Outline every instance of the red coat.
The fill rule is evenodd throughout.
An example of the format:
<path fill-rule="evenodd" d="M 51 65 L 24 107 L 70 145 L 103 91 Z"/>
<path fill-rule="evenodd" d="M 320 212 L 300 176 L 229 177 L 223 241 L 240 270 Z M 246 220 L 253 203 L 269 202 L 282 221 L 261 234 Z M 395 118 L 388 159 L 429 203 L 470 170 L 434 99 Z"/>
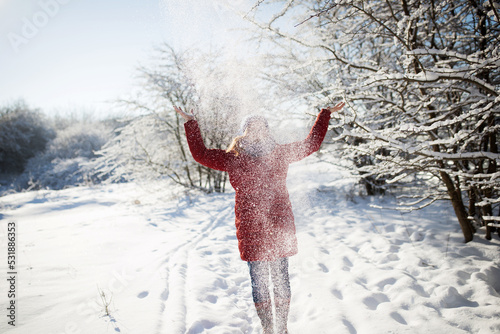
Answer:
<path fill-rule="evenodd" d="M 255 157 L 242 153 L 237 156 L 219 149 L 207 149 L 204 144 L 198 124 L 194 119 L 184 124 L 189 147 L 194 159 L 201 164 L 210 168 L 228 172 L 230 182 L 235 190 L 235 213 L 237 234 L 241 259 L 245 261 L 265 261 L 291 256 L 297 254 L 297 241 L 295 235 L 295 227 L 291 204 L 286 186 L 286 179 L 289 164 L 302 159 L 318 150 L 326 134 L 330 117 L 330 112 L 324 108 L 318 116 L 315 123 L 306 139 L 302 141 L 280 145 L 276 145 L 270 154 L 260 157 Z"/>

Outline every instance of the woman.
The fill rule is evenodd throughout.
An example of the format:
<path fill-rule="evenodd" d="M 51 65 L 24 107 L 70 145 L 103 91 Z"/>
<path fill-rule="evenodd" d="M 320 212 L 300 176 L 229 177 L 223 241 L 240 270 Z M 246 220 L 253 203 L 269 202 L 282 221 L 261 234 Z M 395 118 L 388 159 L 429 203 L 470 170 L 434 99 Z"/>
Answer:
<path fill-rule="evenodd" d="M 209 149 L 205 147 L 198 124 L 193 116 L 174 106 L 174 109 L 187 121 L 184 125 L 189 146 L 194 159 L 201 164 L 210 168 L 228 172 L 230 182 L 235 190 L 235 212 L 237 235 L 241 259 L 248 262 L 252 285 L 253 300 L 265 334 L 274 333 L 272 305 L 269 288 L 269 277 L 273 283 L 274 301 L 276 320 L 276 329 L 279 334 L 287 333 L 287 321 L 291 295 L 288 271 L 288 258 L 297 253 L 294 219 L 286 185 L 286 178 L 289 164 L 302 159 L 318 150 L 327 131 L 331 113 L 340 110 L 344 106 L 343 102 L 333 107 L 322 109 L 317 118 L 315 123 L 306 139 L 302 141 L 286 144 L 277 144 L 271 136 L 266 119 L 260 116 L 248 116 L 242 124 L 241 135 L 235 138 L 227 150 Z"/>

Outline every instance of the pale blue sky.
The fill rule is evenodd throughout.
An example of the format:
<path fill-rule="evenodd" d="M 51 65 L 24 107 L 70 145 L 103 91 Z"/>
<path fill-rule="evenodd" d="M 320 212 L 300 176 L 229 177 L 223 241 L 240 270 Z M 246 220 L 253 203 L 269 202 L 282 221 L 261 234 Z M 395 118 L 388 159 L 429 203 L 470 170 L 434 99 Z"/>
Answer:
<path fill-rule="evenodd" d="M 0 105 L 23 97 L 30 106 L 42 108 L 45 113 L 63 112 L 67 109 L 86 109 L 105 113 L 112 108 L 111 101 L 130 92 L 136 82 L 133 77 L 138 64 L 147 61 L 154 45 L 167 42 L 177 48 L 198 44 L 229 42 L 225 30 L 242 24 L 241 19 L 228 11 L 222 4 L 223 0 L 9 0 L 0 0 Z M 251 8 L 252 0 L 234 0 L 228 2 L 242 10 Z"/>

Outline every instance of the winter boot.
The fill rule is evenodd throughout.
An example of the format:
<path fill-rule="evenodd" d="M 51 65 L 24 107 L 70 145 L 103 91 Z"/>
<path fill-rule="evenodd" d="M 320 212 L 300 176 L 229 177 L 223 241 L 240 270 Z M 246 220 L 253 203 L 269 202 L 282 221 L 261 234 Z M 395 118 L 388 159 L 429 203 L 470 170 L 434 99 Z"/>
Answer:
<path fill-rule="evenodd" d="M 284 299 L 276 298 L 275 302 L 276 316 L 276 334 L 288 334 L 287 327 L 288 316 L 290 304 L 290 299 Z"/>
<path fill-rule="evenodd" d="M 268 301 L 259 303 L 255 303 L 255 306 L 263 328 L 263 334 L 274 334 L 273 325 L 273 321 L 272 304 L 270 300 Z"/>

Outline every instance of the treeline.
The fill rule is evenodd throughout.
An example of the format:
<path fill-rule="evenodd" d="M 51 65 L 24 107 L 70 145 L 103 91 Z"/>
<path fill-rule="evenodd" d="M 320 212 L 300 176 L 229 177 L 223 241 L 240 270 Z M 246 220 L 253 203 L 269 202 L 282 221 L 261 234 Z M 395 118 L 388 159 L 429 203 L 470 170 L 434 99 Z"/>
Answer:
<path fill-rule="evenodd" d="M 24 101 L 20 100 L 0 107 L 0 184 L 4 192 L 9 191 L 34 190 L 43 188 L 60 189 L 71 186 L 93 182 L 96 178 L 90 170 L 89 162 L 96 158 L 96 152 L 109 140 L 113 125 L 111 121 L 94 121 L 83 118 L 79 119 L 69 117 L 57 117 L 49 118 L 38 109 L 29 107 Z"/>

